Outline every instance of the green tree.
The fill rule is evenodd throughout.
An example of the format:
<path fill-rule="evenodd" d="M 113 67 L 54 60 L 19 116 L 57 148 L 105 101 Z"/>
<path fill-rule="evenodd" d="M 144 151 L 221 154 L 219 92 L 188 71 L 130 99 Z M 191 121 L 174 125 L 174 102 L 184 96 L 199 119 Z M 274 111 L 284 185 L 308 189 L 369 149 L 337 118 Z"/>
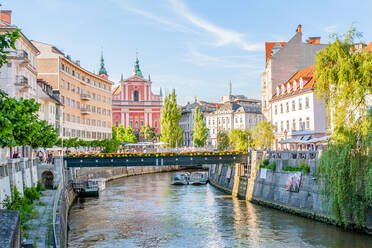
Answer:
<path fill-rule="evenodd" d="M 118 148 L 120 144 L 118 141 L 119 140 L 111 139 L 105 139 L 101 141 L 101 146 L 105 148 L 101 151 L 104 153 L 112 153 L 117 152 Z"/>
<path fill-rule="evenodd" d="M 0 89 L 0 147 L 11 147 L 17 144 L 13 137 L 12 132 L 14 127 L 14 123 L 12 121 L 9 117 L 13 114 L 11 111 L 16 108 L 17 102 L 15 99 L 9 98 L 5 92 Z M 0 34 L 0 69 L 4 64 L 8 63 L 7 56 L 9 53 L 9 49 L 16 49 L 15 44 L 16 40 L 21 36 L 18 29 L 14 30 L 16 31 L 11 32 L 7 32 L 3 34 Z"/>
<path fill-rule="evenodd" d="M 137 141 L 137 139 L 133 132 L 133 131 L 132 127 L 128 125 L 125 129 L 124 138 L 124 142 L 127 143 L 136 143 Z"/>
<path fill-rule="evenodd" d="M 368 115 L 368 99 L 372 94 L 371 80 L 372 76 L 372 53 L 365 51 L 357 51 L 353 49 L 354 41 L 362 36 L 353 27 L 343 36 L 334 36 L 336 40 L 316 55 L 316 90 L 318 97 L 326 103 L 328 117 L 331 121 L 333 132 L 327 148 L 321 155 L 318 168 L 318 176 L 324 180 L 323 189 L 332 209 L 333 215 L 340 224 L 348 225 L 353 222 L 360 226 L 364 224 L 368 207 L 372 204 L 372 174 L 371 151 L 372 120 L 370 112 Z"/>
<path fill-rule="evenodd" d="M 193 138 L 194 144 L 196 147 L 200 147 L 205 146 L 208 134 L 208 130 L 204 121 L 204 115 L 201 111 L 200 112 L 198 107 L 196 107 L 194 115 L 194 127 Z"/>
<path fill-rule="evenodd" d="M 122 125 L 118 125 L 120 126 L 116 128 L 115 137 L 116 138 L 114 138 L 114 134 L 113 136 L 113 140 L 114 139 L 115 139 L 120 142 L 121 143 L 126 143 L 125 130 Z"/>
<path fill-rule="evenodd" d="M 56 131 L 53 126 L 47 123 L 47 121 L 43 120 L 41 121 L 37 121 L 35 126 L 34 124 L 33 138 L 30 143 L 30 144 L 32 148 L 36 148 L 40 147 L 49 148 L 56 144 L 58 139 L 58 135 Z"/>
<path fill-rule="evenodd" d="M 229 136 L 229 143 L 233 148 L 235 150 L 243 151 L 248 149 L 248 143 L 251 139 L 251 131 L 247 129 L 245 130 L 238 129 L 234 129 L 230 131 Z"/>
<path fill-rule="evenodd" d="M 229 146 L 229 136 L 227 132 L 220 130 L 218 130 L 217 135 L 217 149 L 220 150 L 226 150 Z"/>
<path fill-rule="evenodd" d="M 183 138 L 182 134 L 183 132 L 179 125 L 180 120 L 182 115 L 181 109 L 178 109 L 177 104 L 175 91 L 173 88 L 172 94 L 169 94 L 165 99 L 164 105 L 162 109 L 161 130 L 161 141 L 168 143 L 170 147 L 175 147 L 183 143 Z"/>
<path fill-rule="evenodd" d="M 155 128 L 151 128 L 148 124 L 143 126 L 142 126 L 140 131 L 140 135 L 143 139 L 144 140 L 148 141 L 152 141 L 156 140 L 156 133 Z"/>
<path fill-rule="evenodd" d="M 117 129 L 113 124 L 112 129 L 112 139 L 116 140 L 117 138 Z"/>
<path fill-rule="evenodd" d="M 275 136 L 274 135 L 274 127 L 270 122 L 266 121 L 261 121 L 254 129 L 252 134 L 253 140 L 253 144 L 252 142 L 253 147 L 260 149 L 263 149 L 271 147 Z"/>

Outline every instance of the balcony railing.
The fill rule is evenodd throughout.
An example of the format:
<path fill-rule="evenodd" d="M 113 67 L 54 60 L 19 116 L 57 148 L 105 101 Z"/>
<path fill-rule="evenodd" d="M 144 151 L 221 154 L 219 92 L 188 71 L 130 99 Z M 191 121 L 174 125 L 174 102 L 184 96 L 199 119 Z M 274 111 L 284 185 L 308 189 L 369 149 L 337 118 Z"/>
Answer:
<path fill-rule="evenodd" d="M 91 99 L 91 95 L 87 93 L 81 93 L 80 98 L 83 100 L 90 100 Z"/>
<path fill-rule="evenodd" d="M 11 50 L 8 54 L 8 58 L 13 59 L 11 58 L 21 60 L 27 60 L 28 62 L 29 57 L 27 52 L 25 50 L 19 49 L 18 50 L 12 51 Z"/>
<path fill-rule="evenodd" d="M 16 77 L 15 85 L 18 86 L 29 86 L 28 81 L 28 79 L 24 76 L 19 75 L 17 76 Z"/>
<path fill-rule="evenodd" d="M 81 110 L 80 108 L 81 114 L 90 114 L 91 113 L 90 109 L 85 108 L 81 108 Z"/>

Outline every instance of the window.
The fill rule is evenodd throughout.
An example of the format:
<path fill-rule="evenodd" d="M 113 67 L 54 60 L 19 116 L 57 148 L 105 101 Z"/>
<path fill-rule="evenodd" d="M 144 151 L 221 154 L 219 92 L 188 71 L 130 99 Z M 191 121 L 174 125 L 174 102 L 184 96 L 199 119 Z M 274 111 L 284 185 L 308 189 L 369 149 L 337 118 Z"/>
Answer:
<path fill-rule="evenodd" d="M 143 120 L 142 122 L 141 120 L 141 126 L 145 125 L 144 124 Z"/>
<path fill-rule="evenodd" d="M 96 99 L 96 94 L 94 92 L 92 95 L 92 99 L 96 100 L 94 99 Z"/>
<path fill-rule="evenodd" d="M 80 117 L 78 115 L 77 119 L 77 123 L 80 124 Z"/>
<path fill-rule="evenodd" d="M 81 77 L 82 81 L 85 81 L 85 76 L 83 74 Z"/>
<path fill-rule="evenodd" d="M 66 97 L 66 105 L 69 106 L 70 106 L 70 98 Z"/>
<path fill-rule="evenodd" d="M 70 84 L 71 83 L 67 82 L 67 90 L 70 90 Z"/>
<path fill-rule="evenodd" d="M 289 112 L 289 102 L 286 102 L 286 112 Z"/>
<path fill-rule="evenodd" d="M 71 117 L 71 121 L 74 122 L 75 122 L 75 115 L 72 115 Z"/>
<path fill-rule="evenodd" d="M 100 101 L 101 101 L 101 96 L 99 95 L 97 95 L 97 100 Z"/>
<path fill-rule="evenodd" d="M 77 87 L 77 94 L 80 94 L 80 87 Z"/>
<path fill-rule="evenodd" d="M 64 72 L 65 68 L 65 65 L 63 64 L 61 64 L 62 69 Z"/>
<path fill-rule="evenodd" d="M 283 104 L 280 104 L 280 113 L 283 113 Z"/>
<path fill-rule="evenodd" d="M 97 126 L 100 127 L 101 125 L 101 121 L 99 120 L 97 120 Z M 115 123 L 118 124 L 118 122 Z"/>
<path fill-rule="evenodd" d="M 309 97 L 306 97 L 305 100 L 305 108 L 309 108 L 310 104 L 309 101 Z"/>
<path fill-rule="evenodd" d="M 95 126 L 96 126 L 96 120 L 92 120 L 92 125 Z"/>
<path fill-rule="evenodd" d="M 134 122 L 130 121 L 130 125 L 133 129 L 133 123 Z"/>
<path fill-rule="evenodd" d="M 284 127 L 283 121 L 281 121 L 280 130 L 283 131 Z"/>
<path fill-rule="evenodd" d="M 138 128 L 138 122 L 136 120 L 135 124 L 135 128 Z"/>
<path fill-rule="evenodd" d="M 303 130 L 302 122 L 302 118 L 299 118 L 299 130 Z"/>
<path fill-rule="evenodd" d="M 90 79 L 88 78 L 86 78 L 86 82 L 89 83 L 90 83 Z"/>
<path fill-rule="evenodd" d="M 67 114 L 66 118 L 67 116 L 67 121 L 70 121 L 70 114 Z"/>
<path fill-rule="evenodd" d="M 296 121 L 297 120 L 293 119 L 292 126 L 292 130 L 296 130 Z"/>
<path fill-rule="evenodd" d="M 277 105 L 275 105 L 275 114 L 279 113 L 278 112 L 277 109 Z"/>
<path fill-rule="evenodd" d="M 72 76 L 75 76 L 75 72 L 76 71 L 72 70 Z"/>
<path fill-rule="evenodd" d="M 75 105 L 75 100 L 71 100 L 71 107 L 73 107 L 74 109 Z"/>
<path fill-rule="evenodd" d="M 241 116 L 240 118 L 240 123 L 242 123 L 242 119 L 243 120 Z"/>
<path fill-rule="evenodd" d="M 295 105 L 295 101 L 292 101 L 292 111 L 295 111 L 296 110 Z"/>
<path fill-rule="evenodd" d="M 100 114 L 101 114 L 101 108 L 99 107 L 97 107 L 97 113 Z"/>
<path fill-rule="evenodd" d="M 134 98 L 133 96 L 134 101 L 139 101 L 139 96 L 138 91 L 134 91 Z"/>
<path fill-rule="evenodd" d="M 286 131 L 289 131 L 290 130 L 289 121 L 288 119 L 286 122 Z"/>
<path fill-rule="evenodd" d="M 279 123 L 275 122 L 275 126 L 274 126 L 276 133 L 278 130 L 278 124 Z"/>
<path fill-rule="evenodd" d="M 101 86 L 101 83 L 99 81 L 98 83 L 98 88 L 102 87 Z"/>
<path fill-rule="evenodd" d="M 156 120 L 155 122 L 155 128 L 159 127 L 158 126 L 158 124 Z"/>
<path fill-rule="evenodd" d="M 299 105 L 299 108 L 297 109 L 302 110 L 302 100 L 300 97 L 298 101 Z"/>
<path fill-rule="evenodd" d="M 64 105 L 65 101 L 65 97 L 63 96 L 61 96 L 61 101 Z"/>
<path fill-rule="evenodd" d="M 78 100 L 76 103 L 78 109 L 80 109 L 80 102 Z"/>
<path fill-rule="evenodd" d="M 306 129 L 310 129 L 310 118 L 308 117 L 306 117 Z"/>

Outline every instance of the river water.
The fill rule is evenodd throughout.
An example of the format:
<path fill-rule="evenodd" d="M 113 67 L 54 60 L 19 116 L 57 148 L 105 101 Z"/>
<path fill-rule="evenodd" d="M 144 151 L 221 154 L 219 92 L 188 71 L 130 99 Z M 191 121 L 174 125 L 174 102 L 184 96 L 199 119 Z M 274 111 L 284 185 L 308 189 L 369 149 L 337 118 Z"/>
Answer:
<path fill-rule="evenodd" d="M 229 196 L 210 185 L 200 186 L 176 186 L 170 185 L 171 173 L 162 173 L 137 176 L 119 179 L 109 182 L 99 198 L 86 199 L 75 204 L 71 209 L 69 220 L 69 247 L 142 247 L 146 248 L 159 247 L 191 248 L 204 247 L 339 247 L 372 247 L 372 237 L 362 234 L 345 231 L 335 227 L 260 206 Z"/>

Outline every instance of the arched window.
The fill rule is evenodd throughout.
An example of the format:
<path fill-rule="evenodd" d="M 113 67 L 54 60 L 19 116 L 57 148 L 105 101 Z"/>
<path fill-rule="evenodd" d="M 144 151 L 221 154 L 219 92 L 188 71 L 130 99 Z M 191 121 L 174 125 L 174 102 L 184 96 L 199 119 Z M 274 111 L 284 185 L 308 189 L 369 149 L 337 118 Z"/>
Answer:
<path fill-rule="evenodd" d="M 134 101 L 139 101 L 139 95 L 138 91 L 134 91 Z"/>

